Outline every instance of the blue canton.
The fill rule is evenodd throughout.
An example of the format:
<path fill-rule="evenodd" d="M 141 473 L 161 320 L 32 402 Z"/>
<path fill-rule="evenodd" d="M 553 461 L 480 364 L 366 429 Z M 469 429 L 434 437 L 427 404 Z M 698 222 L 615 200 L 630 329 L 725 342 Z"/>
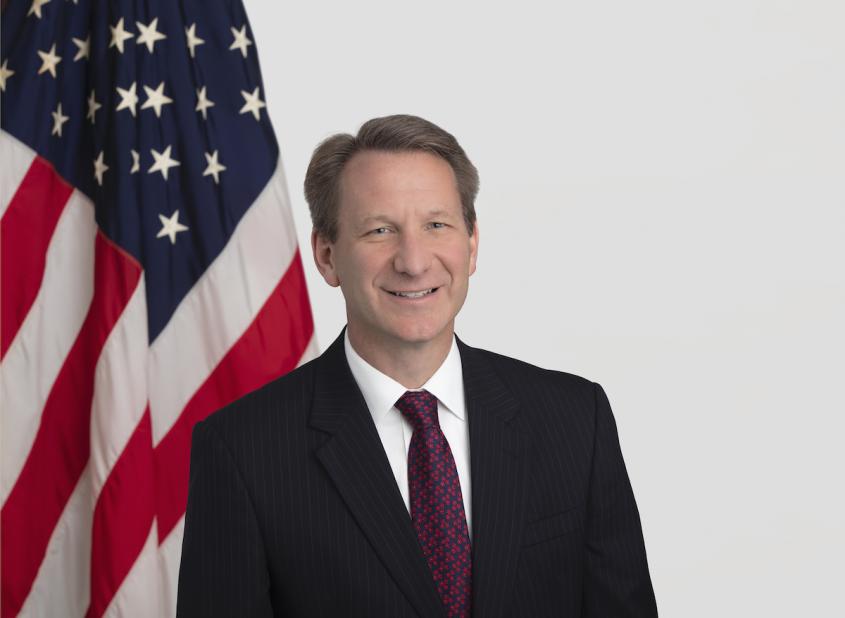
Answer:
<path fill-rule="evenodd" d="M 225 246 L 237 225 L 274 173 L 279 151 L 264 103 L 264 90 L 252 34 L 241 1 L 163 1 L 117 2 L 18 0 L 7 3 L 2 15 L 2 128 L 49 161 L 66 181 L 93 200 L 100 230 L 141 263 L 145 274 L 150 342 L 160 333 L 183 298 Z"/>

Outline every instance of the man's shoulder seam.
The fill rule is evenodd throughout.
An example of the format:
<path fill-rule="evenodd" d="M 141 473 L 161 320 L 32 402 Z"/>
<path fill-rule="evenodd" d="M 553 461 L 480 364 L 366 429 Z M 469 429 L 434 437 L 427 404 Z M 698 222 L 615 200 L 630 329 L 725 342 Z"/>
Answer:
<path fill-rule="evenodd" d="M 308 384 L 313 380 L 314 364 L 314 359 L 270 381 L 243 395 L 234 401 L 208 415 L 201 423 L 216 426 L 225 423 L 242 412 L 244 408 L 253 409 L 261 406 L 253 406 L 256 402 L 264 399 L 271 400 L 277 400 L 285 397 L 287 393 L 300 388 L 308 388 Z"/>
<path fill-rule="evenodd" d="M 485 357 L 493 364 L 495 368 L 502 370 L 506 373 L 514 370 L 528 374 L 539 379 L 545 379 L 552 380 L 561 379 L 577 383 L 583 387 L 593 388 L 594 382 L 581 376 L 564 371 L 555 369 L 544 368 L 526 361 L 481 348 L 472 348 L 475 352 L 479 353 Z"/>

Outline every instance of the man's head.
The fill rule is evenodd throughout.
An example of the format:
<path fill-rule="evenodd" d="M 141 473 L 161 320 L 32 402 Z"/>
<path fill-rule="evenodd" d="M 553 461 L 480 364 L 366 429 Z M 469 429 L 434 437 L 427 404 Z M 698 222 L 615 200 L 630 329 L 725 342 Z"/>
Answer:
<path fill-rule="evenodd" d="M 336 241 L 340 195 L 340 181 L 343 170 L 352 157 L 358 153 L 368 151 L 395 152 L 426 152 L 446 161 L 452 168 L 460 197 L 463 215 L 467 230 L 471 235 L 476 219 L 474 204 L 479 186 L 478 172 L 454 137 L 436 125 L 422 118 L 409 115 L 394 115 L 370 120 L 362 125 L 355 136 L 348 134 L 336 134 L 323 141 L 314 151 L 305 178 L 305 195 L 311 214 L 314 231 L 332 242 Z"/>
<path fill-rule="evenodd" d="M 312 241 L 315 263 L 328 284 L 342 288 L 346 303 L 350 338 L 356 343 L 382 348 L 451 340 L 455 316 L 465 300 L 469 276 L 474 272 L 479 238 L 473 202 L 478 190 L 478 173 L 454 137 L 428 121 L 412 116 L 391 116 L 366 122 L 355 137 L 347 134 L 331 136 L 316 148 L 306 175 L 305 192 L 311 211 L 313 224 Z"/>

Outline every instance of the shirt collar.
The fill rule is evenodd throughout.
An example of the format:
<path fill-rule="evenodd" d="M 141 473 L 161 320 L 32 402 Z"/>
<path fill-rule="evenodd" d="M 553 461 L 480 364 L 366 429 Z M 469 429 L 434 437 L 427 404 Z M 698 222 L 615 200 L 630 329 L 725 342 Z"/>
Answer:
<path fill-rule="evenodd" d="M 396 402 L 408 389 L 368 363 L 355 351 L 350 342 L 347 330 L 344 334 L 344 346 L 348 365 L 362 393 L 375 422 L 377 425 L 390 411 Z M 453 335 L 451 348 L 442 364 L 421 388 L 428 391 L 438 398 L 443 407 L 463 421 L 466 420 L 462 366 L 460 355 L 456 340 Z"/>

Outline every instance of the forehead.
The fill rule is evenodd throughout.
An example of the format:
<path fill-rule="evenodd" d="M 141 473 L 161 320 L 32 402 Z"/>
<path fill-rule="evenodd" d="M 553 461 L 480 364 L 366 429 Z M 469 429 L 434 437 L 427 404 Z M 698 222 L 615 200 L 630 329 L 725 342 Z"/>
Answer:
<path fill-rule="evenodd" d="M 422 151 L 400 152 L 364 151 L 353 156 L 345 166 L 340 179 L 340 200 L 341 211 L 359 211 L 363 209 L 421 205 L 429 206 L 436 201 L 440 207 L 461 206 L 454 173 L 448 162 L 437 156 Z"/>

